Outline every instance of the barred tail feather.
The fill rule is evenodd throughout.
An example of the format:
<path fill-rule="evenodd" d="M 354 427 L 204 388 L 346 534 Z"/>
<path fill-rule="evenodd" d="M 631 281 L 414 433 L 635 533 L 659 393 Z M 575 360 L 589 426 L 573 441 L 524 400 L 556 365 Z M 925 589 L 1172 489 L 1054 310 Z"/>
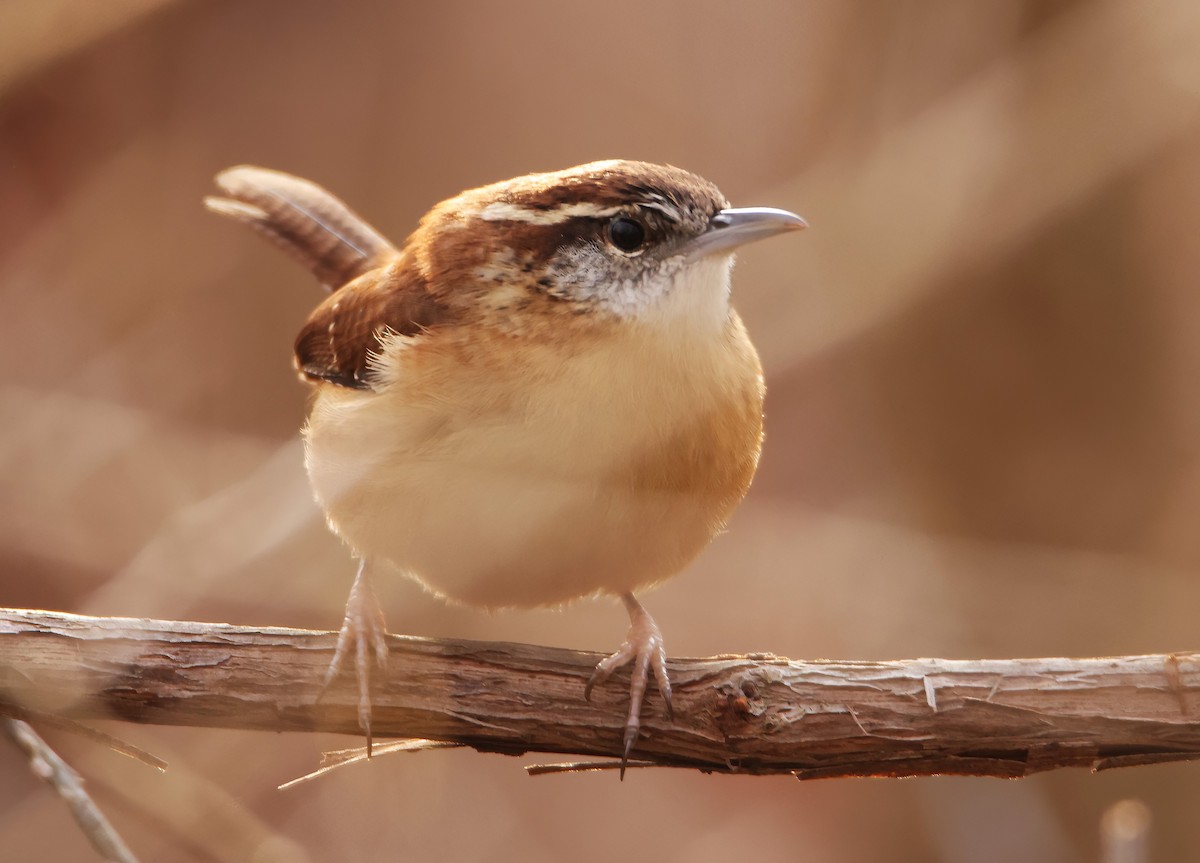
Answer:
<path fill-rule="evenodd" d="M 220 172 L 214 180 L 225 196 L 206 197 L 205 205 L 212 211 L 248 225 L 272 240 L 306 268 L 328 289 L 333 291 L 363 274 L 384 265 L 399 254 L 395 247 L 335 196 L 316 184 L 285 173 L 251 166 L 239 166 Z"/>

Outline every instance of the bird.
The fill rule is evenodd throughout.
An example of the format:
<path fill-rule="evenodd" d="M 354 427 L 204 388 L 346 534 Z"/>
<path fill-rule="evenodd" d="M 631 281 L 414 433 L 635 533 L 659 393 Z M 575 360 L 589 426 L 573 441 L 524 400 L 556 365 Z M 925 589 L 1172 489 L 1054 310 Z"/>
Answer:
<path fill-rule="evenodd" d="M 624 665 L 632 665 L 622 747 L 622 775 L 640 732 L 642 708 L 651 675 L 670 718 L 671 690 L 662 631 L 635 595 L 681 571 L 721 530 L 752 484 L 762 447 L 764 383 L 759 357 L 729 296 L 734 251 L 747 243 L 807 226 L 801 216 L 770 207 L 733 208 L 713 183 L 676 166 L 610 159 L 552 172 L 529 174 L 462 192 L 433 206 L 399 248 L 322 186 L 283 172 L 247 165 L 225 169 L 214 178 L 220 194 L 204 199 L 208 209 L 256 229 L 300 262 L 327 290 L 294 341 L 295 367 L 314 392 L 303 436 L 307 474 L 328 525 L 359 561 L 324 688 L 352 662 L 358 685 L 358 719 L 371 753 L 371 676 L 387 662 L 386 621 L 372 581 L 386 572 L 406 575 L 445 600 L 486 609 L 552 607 L 595 594 L 618 597 L 631 621 L 624 644 L 598 663 L 582 694 L 586 699 Z"/>

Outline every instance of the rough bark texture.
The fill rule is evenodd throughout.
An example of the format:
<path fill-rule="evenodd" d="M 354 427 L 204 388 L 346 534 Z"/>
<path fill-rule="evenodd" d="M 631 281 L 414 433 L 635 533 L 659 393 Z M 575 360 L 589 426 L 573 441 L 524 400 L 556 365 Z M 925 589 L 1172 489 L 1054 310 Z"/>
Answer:
<path fill-rule="evenodd" d="M 768 655 L 675 659 L 669 665 L 675 690 L 675 721 L 664 720 L 657 695 L 650 694 L 635 757 L 656 765 L 753 774 L 793 773 L 800 778 L 950 774 L 1016 777 L 1067 765 L 1100 768 L 1200 758 L 1200 655 L 1190 653 L 1086 659 L 838 661 L 799 662 Z M 355 684 L 346 676 L 317 704 L 320 683 L 335 643 L 335 633 L 184 622 L 86 617 L 40 611 L 0 610 L 0 712 L 29 711 L 81 719 L 281 731 L 322 731 L 357 734 Z M 618 758 L 629 679 L 620 673 L 585 702 L 582 689 L 600 654 L 517 644 L 392 636 L 388 671 L 375 685 L 373 724 L 378 735 L 460 742 L 480 750 L 512 754 L 542 752 Z"/>

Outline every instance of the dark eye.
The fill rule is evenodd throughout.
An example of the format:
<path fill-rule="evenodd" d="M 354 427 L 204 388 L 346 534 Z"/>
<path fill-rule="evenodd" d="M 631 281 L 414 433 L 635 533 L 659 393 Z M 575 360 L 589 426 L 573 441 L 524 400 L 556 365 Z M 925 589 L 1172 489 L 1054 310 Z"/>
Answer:
<path fill-rule="evenodd" d="M 623 216 L 614 218 L 609 224 L 607 230 L 609 241 L 619 250 L 626 253 L 635 252 L 643 246 L 646 240 L 646 229 L 642 223 L 633 218 Z"/>

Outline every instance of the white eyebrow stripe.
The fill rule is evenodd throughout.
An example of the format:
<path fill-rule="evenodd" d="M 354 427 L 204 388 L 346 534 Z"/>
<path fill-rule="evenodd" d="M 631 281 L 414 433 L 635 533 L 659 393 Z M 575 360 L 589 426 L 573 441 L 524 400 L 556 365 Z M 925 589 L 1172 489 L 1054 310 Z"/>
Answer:
<path fill-rule="evenodd" d="M 575 218 L 585 217 L 600 218 L 612 216 L 622 212 L 623 207 L 602 207 L 595 204 L 584 202 L 565 204 L 546 210 L 531 208 L 504 202 L 494 202 L 483 208 L 479 213 L 479 217 L 486 221 L 514 221 L 537 225 L 553 225 Z"/>
<path fill-rule="evenodd" d="M 656 195 L 652 198 L 639 203 L 643 208 L 655 210 L 661 213 L 669 219 L 677 223 L 682 221 L 681 213 L 676 207 L 659 196 Z"/>

